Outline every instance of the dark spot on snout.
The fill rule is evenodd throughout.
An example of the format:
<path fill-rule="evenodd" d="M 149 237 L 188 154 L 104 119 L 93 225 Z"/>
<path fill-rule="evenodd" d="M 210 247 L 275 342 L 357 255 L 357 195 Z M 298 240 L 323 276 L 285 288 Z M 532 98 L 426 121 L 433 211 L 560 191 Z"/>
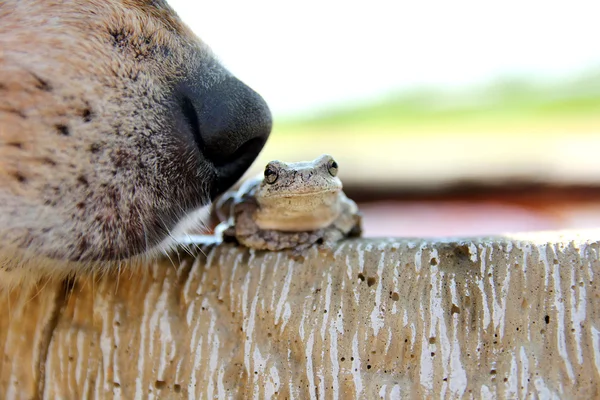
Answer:
<path fill-rule="evenodd" d="M 125 40 L 126 36 L 124 30 L 122 29 L 116 28 L 118 29 L 109 29 L 109 35 L 110 33 L 112 39 L 113 45 L 117 46 Z"/>
<path fill-rule="evenodd" d="M 23 144 L 20 142 L 10 142 L 6 144 L 8 145 L 7 146 L 13 147 L 18 149 L 22 149 L 23 148 Z"/>
<path fill-rule="evenodd" d="M 13 173 L 14 178 L 20 183 L 23 184 L 27 182 L 27 179 L 21 172 L 17 171 Z"/>
<path fill-rule="evenodd" d="M 113 164 L 116 168 L 123 168 L 126 164 L 127 166 L 128 161 L 132 159 L 132 156 L 130 152 L 124 149 L 121 149 L 117 148 L 111 153 L 111 157 Z"/>
<path fill-rule="evenodd" d="M 81 184 L 85 186 L 88 186 L 89 184 L 88 180 L 85 176 L 81 175 L 79 177 L 78 175 L 77 181 Z"/>
<path fill-rule="evenodd" d="M 38 76 L 37 74 L 31 73 L 34 78 L 36 81 L 35 85 L 36 89 L 38 89 L 47 92 L 51 92 L 52 88 L 48 81 Z"/>
<path fill-rule="evenodd" d="M 66 125 L 60 124 L 54 126 L 57 132 L 61 135 L 65 136 L 69 136 L 70 134 L 69 129 Z"/>
<path fill-rule="evenodd" d="M 145 59 L 156 54 L 165 54 L 164 50 L 165 46 L 159 46 L 153 36 L 153 33 L 143 32 L 139 32 L 120 26 L 122 27 L 113 27 L 109 28 L 108 32 L 110 39 L 112 45 L 122 53 L 127 55 L 137 60 Z"/>
<path fill-rule="evenodd" d="M 18 116 L 23 119 L 27 119 L 27 115 L 22 111 L 18 109 L 12 108 L 7 108 L 0 111 L 5 112 L 17 115 Z"/>
<path fill-rule="evenodd" d="M 40 161 L 45 164 L 51 166 L 55 166 L 56 164 L 56 162 L 50 158 L 49 157 L 45 157 Z"/>
<path fill-rule="evenodd" d="M 132 33 L 121 27 L 117 28 L 110 28 L 109 33 L 113 46 L 117 48 L 122 48 L 126 46 Z"/>
<path fill-rule="evenodd" d="M 216 169 L 216 181 L 212 185 L 211 195 L 213 199 L 219 194 L 227 190 L 245 173 L 262 149 L 271 131 L 272 125 L 270 109 L 260 95 L 233 76 L 227 76 L 223 81 L 208 88 L 203 87 L 197 79 L 191 79 L 176 88 L 178 110 L 176 114 L 177 126 L 181 128 L 183 134 L 196 146 L 204 160 L 209 162 Z"/>
<path fill-rule="evenodd" d="M 92 119 L 92 112 L 90 108 L 86 108 L 81 111 L 81 117 L 83 118 L 84 122 L 90 122 Z"/>
<path fill-rule="evenodd" d="M 89 151 L 94 154 L 99 152 L 102 146 L 98 143 L 92 143 L 89 148 Z"/>

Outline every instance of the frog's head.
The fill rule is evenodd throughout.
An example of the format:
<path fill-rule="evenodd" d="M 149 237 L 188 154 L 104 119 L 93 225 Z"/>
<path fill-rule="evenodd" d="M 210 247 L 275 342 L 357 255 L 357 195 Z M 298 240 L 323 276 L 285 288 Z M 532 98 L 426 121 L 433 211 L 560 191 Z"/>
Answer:
<path fill-rule="evenodd" d="M 285 163 L 277 160 L 269 162 L 266 166 L 264 172 L 264 178 L 258 188 L 255 196 L 259 201 L 263 199 L 282 198 L 288 198 L 302 196 L 317 197 L 321 195 L 326 195 L 338 192 L 342 190 L 342 182 L 337 176 L 338 170 L 338 166 L 335 160 L 329 155 L 323 155 L 312 161 L 292 163 Z"/>

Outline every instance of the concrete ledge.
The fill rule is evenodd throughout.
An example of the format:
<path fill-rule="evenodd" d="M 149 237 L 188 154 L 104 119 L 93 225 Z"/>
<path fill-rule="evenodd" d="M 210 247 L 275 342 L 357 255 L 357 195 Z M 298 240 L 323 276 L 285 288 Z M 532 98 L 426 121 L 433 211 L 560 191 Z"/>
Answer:
<path fill-rule="evenodd" d="M 257 253 L 229 246 L 212 244 L 189 245 L 178 253 L 134 273 L 128 271 L 116 277 L 77 281 L 67 295 L 62 284 L 50 284 L 38 291 L 5 295 L 0 301 L 0 342 L 4 353 L 0 365 L 0 398 L 85 398 L 90 397 L 159 398 L 407 398 L 530 398 L 596 398 L 600 392 L 600 293 L 596 277 L 600 272 L 600 232 L 584 232 L 451 241 L 365 239 L 342 242 L 334 253 L 312 251 L 304 262 L 289 258 L 287 253 Z"/>

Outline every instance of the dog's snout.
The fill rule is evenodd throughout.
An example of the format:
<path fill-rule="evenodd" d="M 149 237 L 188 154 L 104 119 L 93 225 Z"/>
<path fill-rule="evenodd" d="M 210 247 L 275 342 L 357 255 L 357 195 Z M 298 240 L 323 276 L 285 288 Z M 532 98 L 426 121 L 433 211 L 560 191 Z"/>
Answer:
<path fill-rule="evenodd" d="M 192 84 L 183 85 L 179 90 L 183 100 L 180 103 L 182 114 L 203 157 L 213 165 L 217 172 L 217 180 L 210 195 L 214 197 L 231 187 L 246 171 L 261 151 L 271 131 L 272 125 L 271 113 L 264 99 L 252 89 L 234 77 L 228 76 L 225 80 L 208 88 L 199 88 Z"/>

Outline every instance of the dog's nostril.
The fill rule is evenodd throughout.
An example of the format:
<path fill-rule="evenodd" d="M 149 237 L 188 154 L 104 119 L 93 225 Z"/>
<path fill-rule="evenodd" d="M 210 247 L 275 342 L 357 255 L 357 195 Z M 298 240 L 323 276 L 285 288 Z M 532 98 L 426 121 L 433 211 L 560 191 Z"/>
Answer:
<path fill-rule="evenodd" d="M 219 167 L 230 165 L 238 162 L 248 155 L 258 154 L 266 142 L 261 138 L 254 138 L 249 140 L 240 146 L 233 154 L 228 157 L 224 158 L 216 165 Z"/>
<path fill-rule="evenodd" d="M 244 173 L 251 165 L 265 144 L 265 140 L 261 138 L 255 138 L 248 141 L 238 148 L 238 150 L 230 156 L 227 160 L 223 160 L 224 162 L 217 166 L 218 176 L 218 181 L 214 188 L 212 194 L 213 198 L 229 189 Z"/>
<path fill-rule="evenodd" d="M 200 127 L 198 119 L 198 115 L 196 110 L 191 100 L 186 96 L 182 96 L 179 103 L 182 113 L 184 119 L 190 129 L 197 146 L 201 150 L 205 147 L 200 133 Z"/>

